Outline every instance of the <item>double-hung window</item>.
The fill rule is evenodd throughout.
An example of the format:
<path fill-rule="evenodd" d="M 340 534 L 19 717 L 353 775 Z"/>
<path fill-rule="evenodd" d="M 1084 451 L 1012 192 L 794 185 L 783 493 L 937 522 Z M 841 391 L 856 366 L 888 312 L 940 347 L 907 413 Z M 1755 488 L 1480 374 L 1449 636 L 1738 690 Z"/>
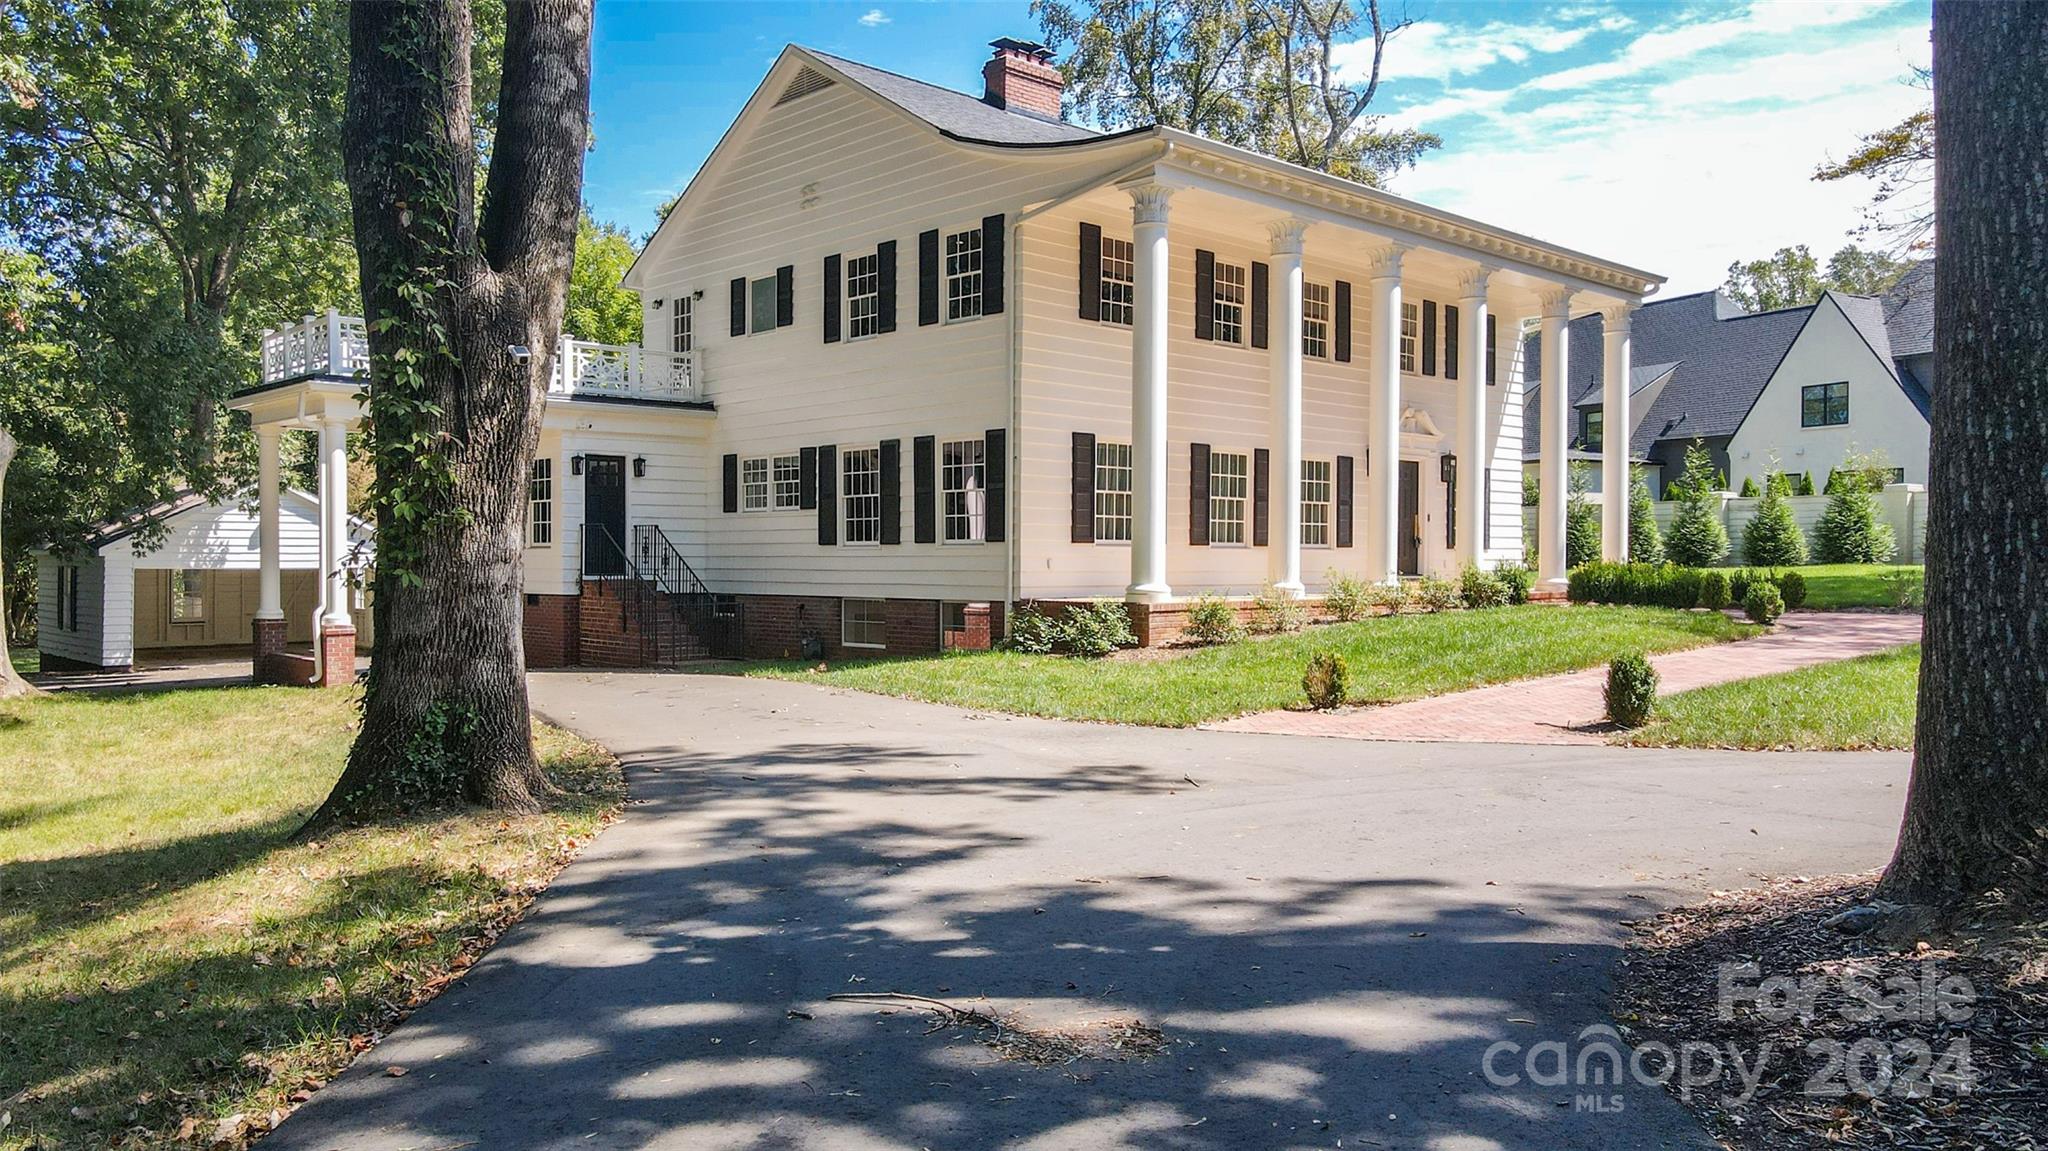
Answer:
<path fill-rule="evenodd" d="M 553 540 L 553 506 L 554 500 L 552 467 L 553 461 L 549 456 L 532 460 L 529 482 L 528 541 L 530 546 L 550 546 Z"/>
<path fill-rule="evenodd" d="M 1301 545 L 1307 547 L 1326 547 L 1332 544 L 1331 534 L 1334 486 L 1333 481 L 1334 463 L 1328 459 L 1303 459 L 1302 464 L 1301 503 Z"/>
<path fill-rule="evenodd" d="M 673 299 L 674 310 L 672 324 L 672 349 L 675 353 L 682 354 L 691 352 L 694 346 L 693 319 L 693 299 L 688 293 Z"/>
<path fill-rule="evenodd" d="M 1816 427 L 1846 425 L 1848 421 L 1848 382 L 1836 382 L 1802 387 L 1801 423 L 1803 427 Z"/>
<path fill-rule="evenodd" d="M 944 255 L 945 286 L 947 307 L 946 320 L 950 322 L 975 318 L 982 314 L 982 279 L 983 237 L 979 227 L 946 236 Z"/>
<path fill-rule="evenodd" d="M 980 439 L 945 441 L 941 446 L 940 466 L 943 538 L 946 543 L 981 542 L 985 537 L 985 442 Z"/>
<path fill-rule="evenodd" d="M 1248 456 L 1244 453 L 1211 452 L 1210 460 L 1209 511 L 1209 543 L 1214 544 L 1242 544 L 1246 542 L 1245 522 L 1248 491 Z"/>
<path fill-rule="evenodd" d="M 1100 318 L 1104 322 L 1129 326 L 1134 322 L 1134 247 L 1132 242 L 1111 237 L 1102 237 Z"/>
<path fill-rule="evenodd" d="M 846 449 L 842 455 L 842 501 L 844 524 L 844 542 L 850 545 L 871 545 L 880 543 L 881 508 L 879 448 Z"/>
<path fill-rule="evenodd" d="M 879 333 L 879 261 L 876 253 L 848 259 L 846 263 L 846 291 L 848 314 L 848 339 L 860 339 Z"/>
<path fill-rule="evenodd" d="M 1418 370 L 1417 366 L 1420 335 L 1419 304 L 1404 302 L 1401 307 L 1399 346 L 1399 369 L 1405 373 L 1413 373 Z"/>
<path fill-rule="evenodd" d="M 886 601 L 879 599 L 842 599 L 842 646 L 880 649 L 886 647 L 887 628 L 886 621 Z"/>
<path fill-rule="evenodd" d="M 1312 358 L 1326 358 L 1328 354 L 1330 328 L 1332 313 L 1331 285 L 1305 282 L 1303 286 L 1303 355 Z"/>
<path fill-rule="evenodd" d="M 1601 451 L 1604 443 L 1604 413 L 1600 410 L 1587 410 L 1583 417 L 1583 444 L 1586 451 Z"/>
<path fill-rule="evenodd" d="M 740 467 L 741 509 L 746 512 L 765 511 L 771 508 L 770 460 L 766 457 L 743 458 Z"/>
<path fill-rule="evenodd" d="M 170 620 L 174 623 L 189 623 L 204 622 L 208 616 L 205 592 L 205 572 L 195 569 L 178 569 L 171 572 L 170 583 Z"/>
<path fill-rule="evenodd" d="M 774 456 L 772 462 L 772 507 L 777 510 L 798 509 L 801 505 L 801 456 L 796 454 Z"/>
<path fill-rule="evenodd" d="M 1133 471 L 1132 448 L 1131 444 L 1097 441 L 1095 449 L 1094 494 L 1094 542 L 1131 542 L 1133 535 Z"/>
<path fill-rule="evenodd" d="M 1247 275 L 1245 266 L 1218 262 L 1214 266 L 1212 337 L 1215 341 L 1236 344 L 1244 343 L 1244 328 Z"/>
<path fill-rule="evenodd" d="M 750 315 L 749 332 L 755 334 L 774 331 L 777 326 L 777 277 L 771 276 L 750 281 Z"/>

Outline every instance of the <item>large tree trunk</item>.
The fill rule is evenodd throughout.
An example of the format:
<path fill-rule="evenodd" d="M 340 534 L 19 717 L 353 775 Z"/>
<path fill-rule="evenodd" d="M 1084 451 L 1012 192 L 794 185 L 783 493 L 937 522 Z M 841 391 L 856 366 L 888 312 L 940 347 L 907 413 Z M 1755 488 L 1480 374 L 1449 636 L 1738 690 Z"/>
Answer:
<path fill-rule="evenodd" d="M 369 674 L 362 727 L 341 780 L 309 826 L 356 821 L 457 800 L 530 811 L 549 787 L 532 754 L 521 632 L 525 495 L 545 393 L 548 355 L 559 338 L 579 208 L 588 119 L 590 0 L 534 0 L 509 6 L 497 136 L 480 220 L 475 212 L 469 59 L 472 24 L 466 0 L 406 0 L 353 6 L 345 142 L 371 354 L 378 562 L 375 584 L 376 654 Z"/>
<path fill-rule="evenodd" d="M 0 562 L 0 699 L 41 693 L 37 689 L 14 671 L 8 646 L 6 600 L 4 580 L 5 564 Z M 6 475 L 18 449 L 17 443 L 8 428 L 0 427 L 0 503 L 4 503 L 4 488 Z"/>
<path fill-rule="evenodd" d="M 2048 552 L 2048 214 L 2048 4 L 1940 2 L 1935 7 L 1936 211 L 1936 351 L 1939 386 L 1933 419 L 1925 631 L 1912 781 L 1898 847 L 1882 886 L 1888 899 L 1954 911 L 1988 897 L 2037 908 L 2048 887 Z"/>

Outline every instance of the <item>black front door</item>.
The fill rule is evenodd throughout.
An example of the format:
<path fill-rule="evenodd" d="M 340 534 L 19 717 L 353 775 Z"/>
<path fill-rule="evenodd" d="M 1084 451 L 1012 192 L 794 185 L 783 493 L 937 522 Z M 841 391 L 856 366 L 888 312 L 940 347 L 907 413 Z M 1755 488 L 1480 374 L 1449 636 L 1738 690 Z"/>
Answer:
<path fill-rule="evenodd" d="M 625 460 L 622 456 L 587 455 L 584 459 L 584 506 L 585 574 L 589 576 L 619 576 L 625 572 L 626 505 Z"/>
<path fill-rule="evenodd" d="M 1398 557 L 1398 573 L 1404 575 L 1420 575 L 1420 548 L 1422 527 L 1419 504 L 1419 462 L 1411 460 L 1401 460 L 1399 467 L 1399 521 L 1397 532 L 1399 546 Z"/>

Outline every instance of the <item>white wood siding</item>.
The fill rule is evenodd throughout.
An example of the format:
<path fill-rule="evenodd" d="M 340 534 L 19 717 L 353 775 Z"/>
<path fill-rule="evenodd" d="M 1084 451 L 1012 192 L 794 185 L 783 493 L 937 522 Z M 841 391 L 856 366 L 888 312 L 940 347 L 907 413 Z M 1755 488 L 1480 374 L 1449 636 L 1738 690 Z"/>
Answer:
<path fill-rule="evenodd" d="M 85 556 L 65 561 L 43 553 L 38 556 L 38 648 L 42 652 L 89 664 L 102 665 L 109 662 L 103 644 L 104 630 L 102 589 L 105 581 L 105 564 L 98 556 Z M 58 572 L 69 566 L 78 567 L 76 629 L 66 629 L 58 614 L 60 593 L 57 586 Z"/>
<path fill-rule="evenodd" d="M 703 519 L 717 499 L 717 463 L 707 455 L 711 417 L 705 414 L 669 412 L 615 404 L 611 410 L 564 420 L 574 427 L 544 427 L 536 456 L 553 460 L 554 534 L 552 544 L 525 548 L 523 589 L 530 594 L 575 594 L 579 589 L 586 477 L 573 474 L 572 458 L 578 455 L 615 455 L 626 459 L 626 518 L 629 536 L 634 525 L 657 524 L 695 569 L 705 560 Z M 633 459 L 645 458 L 645 476 L 633 476 Z M 630 538 L 618 542 L 630 549 Z"/>

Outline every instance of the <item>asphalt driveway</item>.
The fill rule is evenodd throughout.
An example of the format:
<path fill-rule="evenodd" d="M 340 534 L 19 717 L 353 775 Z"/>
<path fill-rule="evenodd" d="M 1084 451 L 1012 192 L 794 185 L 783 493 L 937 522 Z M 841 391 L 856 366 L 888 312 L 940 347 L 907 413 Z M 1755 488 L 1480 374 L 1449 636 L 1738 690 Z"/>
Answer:
<path fill-rule="evenodd" d="M 264 1141 L 269 1151 L 816 1148 L 1247 1149 L 1344 1146 L 1458 1149 L 1713 1147 L 1662 1090 L 1624 1086 L 1620 1112 L 1580 1109 L 1573 1088 L 1490 1084 L 1481 1059 L 1496 1040 L 1569 1042 L 1599 1022 L 1627 918 L 1753 875 L 1835 872 L 1882 865 L 1905 797 L 1906 756 L 1693 753 L 1572 747 L 1377 743 L 1215 732 L 1170 732 L 997 717 L 786 683 L 703 676 L 563 672 L 531 678 L 539 710 L 612 746 L 627 762 L 633 804 L 482 963 Z M 927 1014 L 827 1000 L 837 992 L 912 992 L 1054 1028 L 1136 1017 L 1165 1031 L 1167 1052 L 1146 1060 L 1043 1067 L 1002 1059 L 965 1030 L 934 1030 Z"/>

